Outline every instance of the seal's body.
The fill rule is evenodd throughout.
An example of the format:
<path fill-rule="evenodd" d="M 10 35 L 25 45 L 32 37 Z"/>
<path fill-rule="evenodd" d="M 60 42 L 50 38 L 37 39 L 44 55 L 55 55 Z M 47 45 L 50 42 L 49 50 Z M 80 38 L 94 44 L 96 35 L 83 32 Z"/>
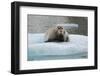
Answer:
<path fill-rule="evenodd" d="M 46 42 L 68 42 L 69 40 L 68 32 L 64 30 L 65 29 L 61 26 L 58 26 L 48 29 L 45 35 L 46 39 Z"/>

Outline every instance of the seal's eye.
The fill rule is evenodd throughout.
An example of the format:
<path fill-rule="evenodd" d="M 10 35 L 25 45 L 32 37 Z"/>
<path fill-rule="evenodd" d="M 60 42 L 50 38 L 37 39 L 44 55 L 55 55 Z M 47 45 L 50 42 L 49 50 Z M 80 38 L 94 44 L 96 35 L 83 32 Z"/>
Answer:
<path fill-rule="evenodd" d="M 56 27 L 59 29 L 63 29 L 64 28 L 60 26 Z"/>
<path fill-rule="evenodd" d="M 60 28 L 63 29 L 63 27 Z"/>
<path fill-rule="evenodd" d="M 58 29 L 60 29 L 59 25 L 57 28 Z"/>

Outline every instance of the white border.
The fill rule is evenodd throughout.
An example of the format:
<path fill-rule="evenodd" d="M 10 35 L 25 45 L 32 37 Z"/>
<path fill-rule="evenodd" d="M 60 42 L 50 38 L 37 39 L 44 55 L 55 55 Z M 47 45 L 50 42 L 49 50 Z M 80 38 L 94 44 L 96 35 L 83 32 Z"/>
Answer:
<path fill-rule="evenodd" d="M 38 69 L 51 68 L 69 67 L 87 66 L 93 66 L 94 64 L 94 11 L 86 10 L 66 9 L 49 8 L 37 7 L 27 7 L 23 6 L 25 7 L 20 7 L 20 70 Z M 48 15 L 69 16 L 77 16 L 88 17 L 88 59 L 76 59 L 66 60 L 68 59 L 64 60 L 55 60 L 39 61 L 27 61 L 27 14 L 33 14 Z"/>

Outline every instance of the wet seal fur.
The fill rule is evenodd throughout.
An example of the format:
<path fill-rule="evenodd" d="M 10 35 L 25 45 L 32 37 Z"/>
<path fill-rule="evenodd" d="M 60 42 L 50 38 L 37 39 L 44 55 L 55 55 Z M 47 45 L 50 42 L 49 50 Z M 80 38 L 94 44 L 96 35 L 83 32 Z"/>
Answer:
<path fill-rule="evenodd" d="M 53 27 L 47 30 L 47 32 L 45 34 L 46 41 L 44 42 L 68 42 L 69 40 L 69 36 L 67 31 L 61 26 L 55 26 L 57 27 Z"/>

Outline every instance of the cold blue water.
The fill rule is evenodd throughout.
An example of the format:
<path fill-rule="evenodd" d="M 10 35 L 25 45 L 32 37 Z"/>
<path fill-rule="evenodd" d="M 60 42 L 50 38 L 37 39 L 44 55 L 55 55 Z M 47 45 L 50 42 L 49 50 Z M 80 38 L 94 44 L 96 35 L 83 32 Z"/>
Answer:
<path fill-rule="evenodd" d="M 72 34 L 69 35 L 70 39 L 70 41 L 68 42 L 64 42 L 58 43 L 60 42 L 56 43 L 58 42 L 49 42 L 45 43 L 44 40 L 45 42 L 44 34 L 42 33 L 38 33 L 40 34 L 28 34 L 28 46 L 27 55 L 27 59 L 28 61 L 45 60 L 50 60 L 65 59 L 81 59 L 88 58 L 88 37 L 83 35 L 72 35 L 74 34 L 70 35 Z"/>
<path fill-rule="evenodd" d="M 39 60 L 56 60 L 60 59 L 58 60 L 63 59 L 81 59 L 88 58 L 87 52 L 83 53 L 82 53 L 70 55 L 47 55 L 35 56 L 33 55 L 32 57 L 32 53 L 28 53 L 28 58 L 27 56 L 28 60 L 28 61 Z"/>

